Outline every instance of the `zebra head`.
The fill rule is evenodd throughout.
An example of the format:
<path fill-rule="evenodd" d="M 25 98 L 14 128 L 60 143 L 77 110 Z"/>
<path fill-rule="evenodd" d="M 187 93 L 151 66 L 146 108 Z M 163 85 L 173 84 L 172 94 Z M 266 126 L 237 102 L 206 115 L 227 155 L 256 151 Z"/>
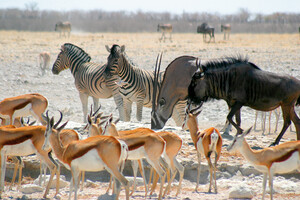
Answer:
<path fill-rule="evenodd" d="M 125 47 L 123 44 L 121 47 L 118 45 L 114 44 L 110 49 L 107 45 L 105 46 L 107 50 L 110 54 L 107 59 L 107 65 L 105 71 L 106 75 L 110 76 L 117 75 L 119 72 L 119 66 L 121 66 L 120 63 L 122 59 L 122 55 L 125 51 Z"/>

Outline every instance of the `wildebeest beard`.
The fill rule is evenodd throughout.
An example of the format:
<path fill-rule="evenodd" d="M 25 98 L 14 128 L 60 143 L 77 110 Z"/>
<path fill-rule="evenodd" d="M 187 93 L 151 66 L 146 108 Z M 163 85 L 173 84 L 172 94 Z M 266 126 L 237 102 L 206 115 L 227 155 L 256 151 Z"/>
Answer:
<path fill-rule="evenodd" d="M 200 77 L 204 75 L 199 72 L 197 74 L 196 72 L 192 79 L 191 83 L 188 88 L 188 95 L 187 99 L 191 101 L 193 104 L 200 105 L 201 103 L 209 101 L 210 99 L 212 99 L 207 96 L 202 97 L 201 99 L 196 95 L 195 90 L 197 79 L 202 78 Z"/>

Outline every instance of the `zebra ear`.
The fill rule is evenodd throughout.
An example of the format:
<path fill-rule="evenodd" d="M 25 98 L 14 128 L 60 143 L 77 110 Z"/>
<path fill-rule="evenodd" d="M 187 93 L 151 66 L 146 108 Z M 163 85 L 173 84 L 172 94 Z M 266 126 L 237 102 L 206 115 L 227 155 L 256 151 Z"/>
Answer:
<path fill-rule="evenodd" d="M 121 48 L 121 53 L 125 52 L 125 45 L 122 45 Z"/>
<path fill-rule="evenodd" d="M 105 45 L 106 49 L 109 53 L 111 52 L 109 46 L 107 45 Z"/>

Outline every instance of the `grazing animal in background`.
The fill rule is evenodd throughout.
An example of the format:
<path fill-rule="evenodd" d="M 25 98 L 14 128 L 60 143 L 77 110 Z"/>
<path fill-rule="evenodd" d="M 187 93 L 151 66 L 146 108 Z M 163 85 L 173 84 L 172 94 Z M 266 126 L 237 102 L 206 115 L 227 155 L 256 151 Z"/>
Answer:
<path fill-rule="evenodd" d="M 222 23 L 221 28 L 221 32 L 224 32 L 224 40 L 227 40 L 225 39 L 229 40 L 229 38 L 231 30 L 231 25 L 229 24 L 225 24 L 223 25 Z M 227 34 L 227 38 L 226 36 Z"/>
<path fill-rule="evenodd" d="M 166 39 L 166 33 L 170 34 L 169 35 L 169 40 L 172 41 L 172 31 L 173 29 L 171 24 L 161 24 L 163 25 L 158 24 L 157 31 L 157 32 L 161 31 L 162 33 L 162 35 L 160 39 L 158 40 L 161 41 L 163 40 L 164 42 Z"/>
<path fill-rule="evenodd" d="M 162 128 L 172 112 L 175 103 L 179 100 L 189 99 L 192 103 L 197 104 L 213 99 L 221 99 L 225 100 L 230 108 L 230 112 L 227 116 L 228 121 L 234 126 L 239 134 L 243 132 L 238 124 L 232 120 L 233 116 L 240 112 L 241 106 L 247 106 L 253 109 L 261 111 L 270 111 L 280 106 L 283 114 L 284 123 L 281 131 L 272 145 L 277 145 L 288 127 L 293 122 L 296 128 L 297 136 L 297 140 L 300 140 L 300 120 L 294 110 L 295 104 L 300 106 L 300 80 L 287 75 L 277 74 L 262 70 L 254 64 L 249 62 L 247 58 L 241 58 L 227 57 L 229 58 L 211 60 L 205 63 L 198 64 L 198 68 L 193 64 L 174 62 L 167 67 L 164 78 L 157 101 L 158 102 L 156 110 L 152 111 L 152 117 L 151 128 Z M 235 121 L 241 122 L 240 118 Z"/>
<path fill-rule="evenodd" d="M 50 53 L 48 52 L 43 52 L 39 54 L 39 65 L 41 69 L 42 73 L 42 75 L 44 75 L 50 64 Z"/>
<path fill-rule="evenodd" d="M 120 190 L 120 185 L 118 181 L 125 187 L 126 200 L 129 200 L 129 183 L 127 179 L 120 173 L 119 168 L 120 164 L 126 159 L 128 148 L 123 148 L 119 141 L 113 136 L 97 136 L 86 138 L 88 139 L 74 141 L 69 144 L 65 146 L 62 146 L 59 136 L 60 132 L 67 123 L 65 123 L 59 128 L 54 128 L 54 118 L 49 119 L 48 113 L 47 115 L 47 128 L 45 132 L 45 140 L 42 149 L 46 149 L 51 147 L 53 151 L 56 156 L 72 173 L 72 178 L 70 184 L 69 199 L 70 199 L 74 188 L 74 199 L 77 199 L 78 182 L 80 171 L 100 171 L 105 169 L 117 179 L 116 199 L 118 199 Z"/>
<path fill-rule="evenodd" d="M 215 42 L 214 29 L 214 28 L 210 26 L 206 23 L 202 23 L 201 25 L 197 27 L 197 33 L 202 33 L 203 35 L 203 41 L 206 42 L 210 43 L 210 42 L 213 37 L 213 41 Z M 206 40 L 206 37 L 207 33 L 210 37 L 209 41 Z"/>
<path fill-rule="evenodd" d="M 279 119 L 280 114 L 280 110 L 281 109 L 277 108 L 276 109 L 272 111 L 268 112 L 264 112 L 256 111 L 255 114 L 255 121 L 253 127 L 254 125 L 254 130 L 256 130 L 257 118 L 260 113 L 261 115 L 261 124 L 262 130 L 262 134 L 263 136 L 266 129 L 265 122 L 266 124 L 267 113 L 269 117 L 269 135 L 271 132 L 271 120 L 272 112 L 274 111 L 274 112 L 276 119 L 274 133 L 278 132 L 277 131 Z M 291 126 L 290 127 L 291 129 Z"/>
<path fill-rule="evenodd" d="M 197 182 L 196 186 L 195 191 L 197 191 L 199 183 L 200 178 L 201 166 L 201 154 L 205 156 L 209 166 L 210 176 L 209 193 L 211 192 L 212 184 L 214 185 L 214 190 L 217 194 L 216 172 L 217 166 L 217 162 L 220 158 L 222 145 L 222 138 L 220 133 L 217 129 L 212 127 L 207 129 L 203 131 L 200 131 L 198 126 L 197 117 L 201 112 L 196 110 L 199 108 L 196 108 L 192 110 L 187 109 L 186 118 L 183 126 L 187 125 L 189 129 L 191 136 L 192 140 L 197 151 L 198 164 L 197 173 Z M 214 166 L 211 161 L 211 156 L 214 152 L 215 159 Z"/>
<path fill-rule="evenodd" d="M 125 46 L 113 45 L 111 49 L 107 46 L 106 47 L 108 52 L 110 52 L 108 59 L 106 70 L 107 76 L 118 76 L 122 81 L 126 82 L 120 89 L 120 94 L 123 96 L 124 106 L 125 121 L 130 121 L 130 118 L 132 102 L 136 102 L 137 109 L 136 110 L 136 116 L 138 121 L 142 121 L 142 115 L 143 107 L 151 107 L 153 100 L 153 94 L 154 72 L 137 67 L 130 63 L 128 58 L 125 52 Z M 181 101 L 176 104 L 172 116 L 177 126 L 181 126 L 185 115 L 185 111 L 186 101 Z M 160 86 L 164 72 L 159 74 L 158 85 Z"/>
<path fill-rule="evenodd" d="M 106 77 L 104 73 L 107 65 L 101 65 L 97 63 L 90 62 L 91 58 L 84 50 L 77 46 L 69 43 L 65 43 L 61 48 L 61 52 L 59 53 L 55 62 L 53 65 L 52 72 L 54 74 L 58 74 L 65 69 L 69 68 L 75 80 L 75 85 L 79 93 L 80 99 L 82 104 L 83 114 L 83 120 L 86 124 L 87 120 L 88 102 L 88 98 L 90 95 L 93 99 L 94 105 L 94 110 L 97 110 L 99 106 L 99 98 L 109 98 L 113 96 L 117 107 L 119 111 L 119 116 L 121 120 L 124 120 L 123 109 L 123 101 L 122 97 L 119 92 L 119 88 L 117 84 L 119 77 Z"/>
<path fill-rule="evenodd" d="M 15 118 L 28 116 L 31 115 L 36 119 L 40 121 L 43 125 L 46 125 L 46 123 L 43 119 L 42 115 L 46 109 L 48 105 L 48 100 L 43 96 L 37 93 L 33 93 L 31 94 L 26 94 L 14 97 L 5 98 L 5 99 L 0 102 L 0 116 L 2 120 L 2 124 L 11 125 L 12 125 L 15 119 Z"/>
<path fill-rule="evenodd" d="M 230 152 L 239 151 L 245 158 L 249 162 L 259 171 L 263 173 L 263 191 L 262 198 L 263 200 L 266 192 L 266 187 L 267 177 L 269 176 L 270 199 L 273 200 L 273 177 L 276 173 L 280 174 L 283 173 L 287 173 L 296 170 L 300 171 L 300 141 L 292 141 L 283 143 L 278 145 L 274 147 L 270 147 L 259 150 L 252 150 L 244 137 L 251 132 L 251 128 L 240 134 L 236 134 L 234 138 L 232 143 L 228 146 L 227 150 Z"/>
<path fill-rule="evenodd" d="M 55 24 L 55 31 L 59 32 L 59 33 L 60 38 L 63 34 L 64 37 L 68 37 L 68 38 L 70 37 L 71 29 L 71 23 L 67 21 L 65 22 L 59 22 Z M 67 32 L 67 36 L 66 34 Z"/>

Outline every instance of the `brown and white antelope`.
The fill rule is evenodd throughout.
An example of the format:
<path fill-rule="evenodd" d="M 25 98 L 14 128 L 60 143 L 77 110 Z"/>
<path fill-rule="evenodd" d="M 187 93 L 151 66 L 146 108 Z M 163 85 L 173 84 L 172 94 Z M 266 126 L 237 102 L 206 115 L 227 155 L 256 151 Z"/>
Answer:
<path fill-rule="evenodd" d="M 62 35 L 63 32 L 63 36 L 67 37 L 68 36 L 68 38 L 70 37 L 71 29 L 71 23 L 67 21 L 65 22 L 59 22 L 55 24 L 55 31 L 58 31 L 59 33 L 60 38 Z M 66 36 L 65 32 L 66 33 L 69 34 Z"/>
<path fill-rule="evenodd" d="M 217 165 L 217 161 L 219 160 L 221 154 L 222 142 L 222 138 L 218 130 L 217 129 L 212 127 L 204 130 L 205 131 L 200 131 L 198 126 L 197 117 L 200 114 L 201 110 L 197 112 L 198 107 L 194 109 L 187 112 L 185 123 L 183 125 L 187 125 L 189 129 L 193 142 L 197 151 L 198 164 L 197 173 L 197 182 L 195 190 L 196 192 L 198 187 L 200 177 L 201 165 L 201 155 L 202 153 L 205 157 L 208 163 L 210 172 L 210 181 L 208 193 L 209 192 L 210 194 L 212 186 L 212 182 L 213 182 L 214 188 L 215 193 L 217 193 L 216 172 Z M 214 166 L 211 161 L 211 156 L 214 152 L 215 156 L 215 159 Z M 214 179 L 214 183 L 213 181 L 212 179 Z"/>
<path fill-rule="evenodd" d="M 44 134 L 47 128 L 43 126 L 29 126 L 25 127 L 16 128 L 8 127 L 0 127 L 0 140 L 1 162 L 1 173 L 0 171 L 1 177 L 0 188 L 2 193 L 4 188 L 5 166 L 6 156 L 27 156 L 36 153 L 39 158 L 44 161 L 50 170 L 51 173 L 49 182 L 48 182 L 43 198 L 47 198 L 46 197 L 48 193 L 54 176 L 56 172 L 57 167 L 57 163 L 48 156 L 48 154 L 51 149 L 49 148 L 42 148 L 45 138 Z M 58 192 L 58 188 L 56 188 L 56 195 Z"/>
<path fill-rule="evenodd" d="M 159 39 L 160 41 L 164 40 L 165 42 L 166 38 L 166 33 L 170 34 L 169 35 L 169 40 L 172 41 L 172 31 L 173 29 L 171 24 L 158 24 L 157 28 L 157 32 L 161 31 L 162 33 L 162 35 L 160 39 Z"/>
<path fill-rule="evenodd" d="M 229 40 L 229 38 L 231 30 L 231 25 L 229 24 L 225 24 L 223 25 L 222 23 L 221 28 L 221 32 L 224 32 L 224 40 L 227 40 L 225 39 Z M 227 38 L 226 36 L 227 34 Z"/>
<path fill-rule="evenodd" d="M 300 141 L 296 141 L 286 142 L 273 147 L 265 148 L 261 150 L 252 150 L 244 137 L 249 134 L 251 130 L 251 128 L 248 129 L 241 134 L 236 134 L 234 138 L 232 143 L 229 145 L 227 149 L 229 152 L 238 151 L 245 157 L 247 161 L 251 163 L 257 170 L 263 173 L 263 190 L 262 199 L 264 199 L 265 194 L 266 190 L 266 186 L 267 178 L 269 179 L 270 199 L 273 199 L 273 178 L 274 174 L 278 173 L 278 174 L 290 172 L 296 170 L 300 171 Z"/>
<path fill-rule="evenodd" d="M 43 52 L 39 54 L 39 66 L 42 72 L 42 75 L 44 75 L 47 69 L 50 65 L 50 53 L 48 52 Z"/>
<path fill-rule="evenodd" d="M 125 187 L 126 197 L 127 200 L 129 199 L 129 187 L 127 179 L 121 174 L 118 168 L 121 162 L 126 159 L 127 155 L 127 149 L 123 148 L 119 141 L 115 138 L 111 136 L 96 136 L 87 138 L 87 139 L 75 141 L 72 142 L 66 146 L 63 146 L 58 136 L 62 128 L 56 130 L 53 126 L 54 122 L 53 116 L 50 120 L 47 114 L 47 126 L 45 134 L 45 141 L 43 145 L 43 149 L 47 149 L 50 145 L 53 151 L 56 156 L 72 173 L 72 180 L 70 186 L 69 198 L 70 200 L 73 190 L 73 185 L 75 185 L 75 194 L 74 199 L 77 199 L 78 178 L 79 178 L 80 171 L 100 171 L 105 169 L 117 179 Z M 119 183 L 117 181 L 117 186 L 116 199 L 118 199 L 120 187 Z M 66 125 L 66 123 L 61 126 L 62 127 Z"/>
<path fill-rule="evenodd" d="M 143 128 L 139 128 L 131 130 L 125 131 L 118 131 L 114 123 L 112 123 L 112 118 L 110 118 L 107 123 L 103 132 L 104 134 L 108 134 L 114 136 L 118 139 L 125 142 L 127 145 L 129 150 L 127 159 L 132 160 L 138 160 L 146 158 L 147 162 L 151 165 L 158 174 L 160 178 L 160 183 L 161 183 L 159 195 L 158 199 L 162 199 L 162 194 L 165 177 L 165 172 L 160 164 L 161 157 L 165 158 L 167 157 L 166 152 L 166 144 L 164 140 L 158 135 L 154 133 L 151 129 Z M 146 193 L 147 196 L 147 187 L 145 187 Z M 145 184 L 145 179 L 144 182 Z"/>
<path fill-rule="evenodd" d="M 34 93 L 30 94 L 26 94 L 14 97 L 6 98 L 0 102 L 0 116 L 4 122 L 3 123 L 12 125 L 12 124 L 17 117 L 22 117 L 26 116 L 31 115 L 38 120 L 44 125 L 46 124 L 42 117 L 42 114 L 46 109 L 48 105 L 48 100 L 43 96 L 37 93 Z"/>

